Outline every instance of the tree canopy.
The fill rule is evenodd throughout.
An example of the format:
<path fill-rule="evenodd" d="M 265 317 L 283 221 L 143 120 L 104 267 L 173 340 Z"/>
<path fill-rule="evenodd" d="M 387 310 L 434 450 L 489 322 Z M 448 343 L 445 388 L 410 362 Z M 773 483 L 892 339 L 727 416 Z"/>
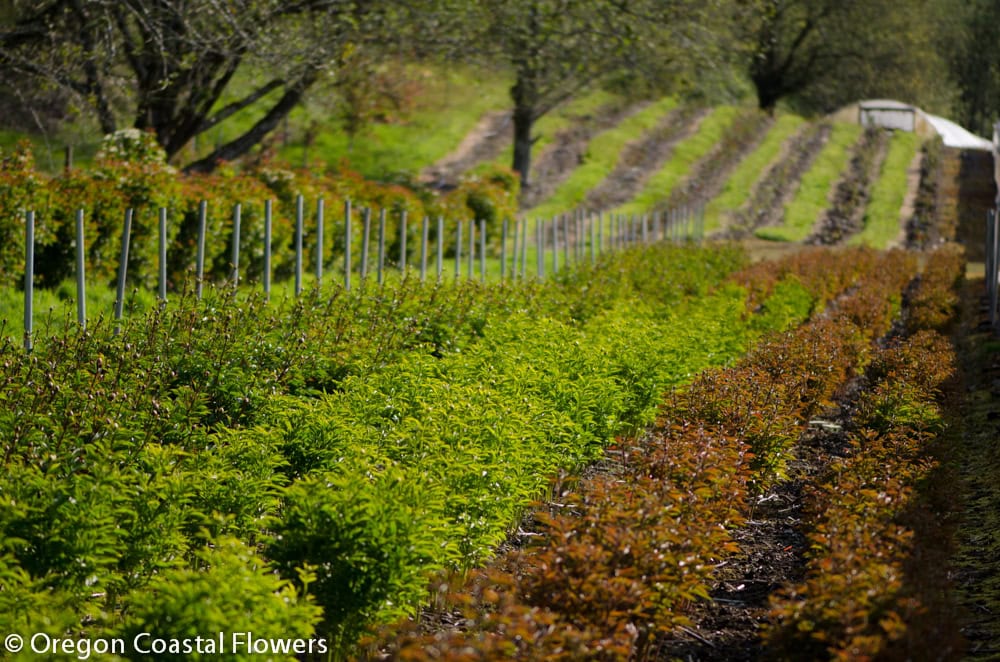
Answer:
<path fill-rule="evenodd" d="M 529 186 L 534 122 L 588 86 L 611 82 L 636 94 L 753 90 L 762 109 L 787 103 L 804 112 L 825 112 L 862 97 L 894 97 L 947 113 L 954 110 L 977 131 L 988 133 L 1000 103 L 999 9 L 991 0 L 956 3 L 947 0 L 680 0 L 419 0 L 403 3 L 381 0 L 9 0 L 0 6 L 0 88 L 37 116 L 47 105 L 85 109 L 106 133 L 126 126 L 152 131 L 173 162 L 197 171 L 246 154 L 319 87 L 341 99 L 345 131 L 357 132 L 371 117 L 364 112 L 366 73 L 386 57 L 434 58 L 444 62 L 471 61 L 511 79 L 515 168 Z M 249 107 L 257 121 L 192 163 L 180 164 L 190 141 Z"/>

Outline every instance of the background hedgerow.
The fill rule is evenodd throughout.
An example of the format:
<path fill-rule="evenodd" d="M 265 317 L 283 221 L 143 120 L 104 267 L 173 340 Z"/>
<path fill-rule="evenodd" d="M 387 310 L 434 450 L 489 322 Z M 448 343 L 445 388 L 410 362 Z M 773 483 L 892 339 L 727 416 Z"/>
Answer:
<path fill-rule="evenodd" d="M 273 200 L 272 267 L 276 280 L 292 277 L 295 257 L 293 239 L 298 195 L 303 195 L 305 269 L 312 273 L 318 251 L 317 202 L 323 198 L 325 225 L 323 253 L 325 264 L 342 267 L 344 248 L 344 204 L 349 199 L 354 207 L 352 249 L 355 256 L 361 255 L 363 209 L 372 209 L 371 250 L 374 254 L 380 210 L 386 213 L 387 254 L 395 265 L 402 245 L 402 217 L 407 215 L 407 251 L 411 260 L 419 253 L 420 224 L 425 217 L 432 219 L 430 237 L 436 242 L 436 217 L 447 218 L 445 246 L 454 251 L 455 222 L 473 219 L 486 222 L 491 252 L 498 243 L 502 221 L 516 217 L 520 180 L 508 169 L 498 166 L 466 179 L 445 195 L 396 184 L 375 182 L 347 169 L 295 169 L 278 161 L 264 160 L 241 171 L 225 163 L 210 175 L 182 175 L 166 163 L 166 157 L 151 134 L 126 129 L 106 136 L 91 168 L 70 170 L 51 177 L 38 172 L 27 143 L 0 158 L 0 239 L 0 285 L 15 285 L 23 282 L 25 212 L 36 211 L 36 277 L 39 285 L 53 288 L 76 273 L 76 212 L 83 208 L 87 280 L 111 284 L 117 273 L 125 209 L 134 208 L 128 268 L 129 282 L 147 289 L 155 288 L 158 276 L 158 208 L 167 209 L 168 272 L 169 290 L 178 292 L 194 269 L 201 201 L 207 202 L 205 272 L 212 281 L 223 282 L 232 277 L 233 207 L 241 205 L 241 278 L 259 281 L 263 275 L 264 201 Z"/>

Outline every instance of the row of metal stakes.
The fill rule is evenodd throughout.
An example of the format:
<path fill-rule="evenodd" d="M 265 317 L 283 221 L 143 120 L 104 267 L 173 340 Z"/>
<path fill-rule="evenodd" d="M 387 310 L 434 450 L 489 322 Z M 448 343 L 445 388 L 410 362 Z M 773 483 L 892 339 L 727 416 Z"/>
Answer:
<path fill-rule="evenodd" d="M 549 261 L 553 273 L 588 258 L 591 265 L 605 248 L 616 250 L 632 244 L 703 237 L 703 209 L 682 209 L 639 216 L 573 213 L 535 222 L 536 276 L 544 279 Z M 487 225 L 485 220 L 457 222 L 454 250 L 454 278 L 460 278 L 463 264 L 463 247 L 468 246 L 464 256 L 467 278 L 473 279 L 478 256 L 480 280 L 486 281 L 487 270 Z M 500 279 L 527 277 L 528 219 L 517 219 L 512 223 L 505 218 L 502 222 L 500 248 Z M 31 351 L 33 327 L 34 247 L 35 212 L 26 213 L 24 337 L 25 348 Z M 134 209 L 125 211 L 114 307 L 115 333 L 119 334 L 124 304 L 128 260 Z M 76 211 L 76 260 L 77 314 L 79 326 L 86 328 L 84 209 Z M 295 258 L 294 290 L 297 297 L 303 290 L 304 199 L 302 195 L 296 197 L 294 243 Z M 203 295 L 208 204 L 204 200 L 199 204 L 195 272 L 196 295 L 199 300 Z M 158 211 L 158 297 L 162 302 L 167 300 L 167 209 L 161 207 Z M 269 300 L 271 292 L 272 225 L 273 213 L 272 200 L 264 204 L 264 241 L 262 283 L 265 300 Z M 354 270 L 352 248 L 354 237 L 351 201 L 344 203 L 343 287 L 350 291 Z M 235 288 L 240 282 L 240 246 L 242 205 L 236 204 L 232 210 L 231 283 Z M 366 207 L 362 212 L 362 230 L 359 275 L 363 284 L 370 272 L 369 258 L 372 229 L 372 210 Z M 324 274 L 324 200 L 319 198 L 316 209 L 316 284 L 321 284 Z M 383 285 L 386 273 L 386 209 L 381 209 L 377 221 L 377 283 Z M 424 216 L 420 229 L 419 278 L 425 282 L 428 272 L 430 218 Z M 445 221 L 440 215 L 436 220 L 435 272 L 439 281 L 443 278 Z M 400 213 L 399 254 L 396 266 L 403 275 L 407 275 L 407 213 Z M 512 252 L 507 253 L 512 238 Z M 551 246 L 551 260 L 546 259 Z"/>

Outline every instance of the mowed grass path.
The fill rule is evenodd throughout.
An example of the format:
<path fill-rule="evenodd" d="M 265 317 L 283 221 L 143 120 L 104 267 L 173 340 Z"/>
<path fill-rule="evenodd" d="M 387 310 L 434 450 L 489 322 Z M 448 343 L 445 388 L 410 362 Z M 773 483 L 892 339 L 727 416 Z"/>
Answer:
<path fill-rule="evenodd" d="M 878 178 L 873 186 L 870 199 L 865 214 L 863 230 L 851 238 L 848 243 L 852 245 L 865 244 L 882 250 L 898 238 L 900 231 L 900 213 L 908 188 L 907 174 L 908 168 L 921 146 L 921 140 L 916 134 L 896 131 L 893 135 Z"/>
<path fill-rule="evenodd" d="M 651 176 L 641 192 L 631 201 L 614 210 L 614 214 L 643 214 L 651 211 L 660 203 L 669 197 L 674 187 L 688 174 L 695 163 L 709 153 L 731 124 L 741 109 L 734 106 L 719 106 L 711 111 L 703 120 L 694 134 L 676 146 L 673 153 L 660 170 Z"/>
<path fill-rule="evenodd" d="M 782 241 L 802 241 L 808 237 L 817 221 L 829 205 L 829 195 L 850 163 L 854 145 L 862 135 L 862 128 L 856 124 L 836 123 L 833 127 L 829 138 L 810 168 L 803 176 L 795 196 L 785 207 L 784 222 L 781 226 L 762 228 L 756 231 L 756 235 L 763 239 Z"/>
<path fill-rule="evenodd" d="M 629 143 L 640 139 L 659 124 L 667 114 L 678 105 L 675 99 L 667 97 L 653 103 L 626 118 L 616 126 L 595 136 L 588 144 L 585 160 L 549 198 L 526 213 L 533 216 L 548 217 L 568 211 L 579 206 L 584 202 L 589 191 L 595 188 L 611 174 L 618 164 L 624 149 Z"/>
<path fill-rule="evenodd" d="M 725 223 L 727 216 L 739 210 L 746 202 L 757 183 L 782 152 L 783 146 L 806 122 L 802 117 L 795 115 L 781 115 L 770 128 L 768 132 L 757 148 L 738 164 L 724 185 L 722 191 L 705 207 L 705 231 L 709 233 L 718 229 Z"/>
<path fill-rule="evenodd" d="M 343 129 L 342 122 L 328 116 L 318 121 L 316 127 L 317 134 L 309 151 L 309 162 L 321 161 L 333 165 L 343 161 L 351 168 L 372 179 L 389 180 L 415 176 L 424 168 L 443 158 L 455 149 L 485 113 L 510 107 L 509 81 L 496 77 L 484 77 L 470 68 L 438 68 L 424 67 L 412 74 L 419 80 L 420 92 L 414 100 L 412 110 L 390 123 L 374 123 L 352 140 Z M 296 166 L 303 162 L 303 144 L 297 143 L 280 149 L 280 155 Z M 305 109 L 292 114 L 291 122 L 301 125 L 308 123 Z"/>

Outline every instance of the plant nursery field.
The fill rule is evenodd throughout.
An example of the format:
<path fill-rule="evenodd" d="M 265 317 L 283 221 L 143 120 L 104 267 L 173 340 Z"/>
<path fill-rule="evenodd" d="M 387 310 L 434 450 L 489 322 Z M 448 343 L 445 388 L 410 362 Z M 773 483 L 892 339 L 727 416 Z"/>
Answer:
<path fill-rule="evenodd" d="M 510 146 L 478 129 L 415 152 L 404 167 L 454 177 L 446 190 L 368 179 L 386 168 L 374 148 L 352 168 L 299 169 L 275 161 L 204 176 L 179 175 L 142 135 L 110 136 L 89 169 L 45 175 L 25 147 L 4 151 L 0 176 L 0 633 L 9 659 L 541 660 L 954 659 L 1000 651 L 1000 627 L 985 616 L 997 598 L 990 576 L 997 490 L 975 467 L 996 476 L 992 437 L 998 344 L 980 306 L 982 283 L 965 277 L 984 214 L 958 185 L 969 158 L 912 135 L 731 106 L 704 109 L 670 97 L 631 106 L 613 94 L 578 97 L 550 117 L 536 157 L 538 181 L 529 192 L 497 160 Z M 496 121 L 500 94 L 480 98 L 474 112 Z"/>

